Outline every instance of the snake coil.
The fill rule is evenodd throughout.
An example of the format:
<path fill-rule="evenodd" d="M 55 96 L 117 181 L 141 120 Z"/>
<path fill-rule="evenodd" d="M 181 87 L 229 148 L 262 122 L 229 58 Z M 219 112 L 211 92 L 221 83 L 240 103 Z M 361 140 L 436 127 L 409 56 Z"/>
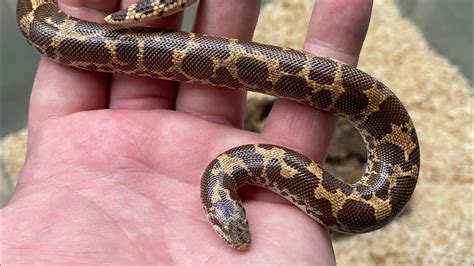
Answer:
<path fill-rule="evenodd" d="M 356 184 L 348 184 L 334 177 L 320 166 L 303 155 L 282 147 L 266 144 L 251 144 L 231 149 L 218 156 L 206 169 L 201 182 L 201 200 L 208 219 L 216 232 L 231 246 L 238 249 L 244 249 L 250 245 L 250 234 L 245 212 L 236 190 L 243 185 L 255 185 L 264 187 L 279 194 L 304 211 L 315 220 L 333 230 L 348 233 L 362 233 L 378 229 L 392 221 L 402 210 L 409 200 L 416 186 L 420 163 L 419 146 L 414 126 L 406 110 L 400 101 L 387 87 L 364 72 L 328 58 L 322 58 L 297 50 L 231 39 L 150 28 L 87 22 L 69 16 L 60 11 L 55 0 L 18 0 L 17 16 L 19 25 L 28 42 L 41 53 L 55 61 L 68 66 L 95 71 L 120 73 L 254 91 L 290 99 L 297 102 L 334 113 L 347 119 L 358 129 L 366 144 L 368 159 L 365 173 Z M 117 23 L 163 15 L 179 11 L 196 0 L 143 0 L 136 5 L 107 17 L 108 22 Z"/>

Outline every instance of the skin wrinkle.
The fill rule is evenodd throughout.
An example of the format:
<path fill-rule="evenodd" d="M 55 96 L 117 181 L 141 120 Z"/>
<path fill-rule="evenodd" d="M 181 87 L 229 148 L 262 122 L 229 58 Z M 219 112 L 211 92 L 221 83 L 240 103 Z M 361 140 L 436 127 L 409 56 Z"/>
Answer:
<path fill-rule="evenodd" d="M 188 110 L 187 111 L 183 111 L 183 112 L 200 118 L 204 120 L 205 121 L 207 121 L 218 124 L 235 128 L 242 128 L 243 126 L 243 121 L 229 121 L 229 118 L 225 115 L 220 115 L 212 113 L 205 113 L 201 111 L 197 110 L 196 111 Z"/>
<path fill-rule="evenodd" d="M 89 91 L 80 90 L 76 91 L 64 91 L 62 85 L 63 81 L 74 85 L 80 78 L 70 75 L 73 72 L 82 74 L 88 77 L 89 80 L 82 83 L 89 85 L 91 82 L 90 90 L 98 89 L 95 92 L 96 96 L 102 93 L 93 82 L 97 82 L 105 85 L 107 81 L 105 73 L 92 73 L 88 71 L 71 69 L 71 68 L 58 65 L 42 56 L 38 70 L 37 77 L 34 81 L 33 88 L 38 87 L 47 86 L 48 90 L 33 90 L 31 97 L 35 99 L 29 111 L 29 117 L 28 126 L 30 130 L 35 131 L 36 127 L 36 121 L 44 122 L 44 120 L 55 119 L 59 119 L 65 115 L 73 114 L 79 111 L 91 110 L 96 110 L 98 106 L 103 106 L 102 97 L 95 97 L 91 100 L 83 101 L 82 96 L 89 95 Z M 55 71 L 60 73 L 57 77 L 53 77 L 46 81 L 40 77 L 45 75 L 51 71 Z"/>
<path fill-rule="evenodd" d="M 172 110 L 175 108 L 174 104 L 176 97 L 176 92 L 174 91 L 176 88 L 175 84 L 171 82 L 167 82 L 163 81 L 163 85 L 158 89 L 154 86 L 150 86 L 150 82 L 155 81 L 151 78 L 137 77 L 133 77 L 121 75 L 114 75 L 112 82 L 114 89 L 111 93 L 111 97 L 113 97 L 110 107 L 112 109 L 117 109 L 152 110 L 157 109 L 157 106 L 164 109 Z M 137 88 L 138 90 L 131 91 L 129 88 L 131 86 Z"/>
<path fill-rule="evenodd" d="M 166 238 L 166 234 L 164 234 L 162 238 L 163 241 L 162 242 L 166 248 L 165 249 L 171 262 L 175 264 L 176 260 L 171 253 L 169 246 L 169 242 Z M 160 200 L 156 201 L 162 208 L 162 213 L 164 214 L 165 218 L 160 217 L 159 222 L 163 227 L 164 225 L 164 224 L 163 220 L 165 219 L 169 220 L 169 218 L 167 214 L 166 215 L 167 206 L 160 201 L 158 201 Z"/>
<path fill-rule="evenodd" d="M 272 125 L 273 121 L 270 121 L 271 130 L 264 130 L 262 134 L 273 139 L 278 139 L 279 145 L 286 146 L 293 146 L 293 149 L 306 155 L 319 163 L 323 163 L 327 152 L 321 153 L 321 151 L 326 151 L 332 137 L 331 133 L 335 128 L 337 121 L 333 117 L 333 115 L 322 111 L 298 104 L 290 103 L 296 107 L 284 113 L 277 114 L 282 120 L 287 121 L 282 125 L 278 124 Z M 305 148 L 308 139 L 310 139 L 314 148 L 313 152 L 307 152 Z M 303 132 L 298 136 L 292 136 L 291 132 Z M 308 116 L 308 112 L 311 112 L 311 116 Z M 302 119 L 302 117 L 308 117 L 308 119 Z M 277 130 L 274 128 L 282 126 Z M 326 128 L 329 130 L 324 130 Z M 314 136 L 317 131 L 316 136 Z"/>
<path fill-rule="evenodd" d="M 317 31 L 309 29 L 307 36 L 307 43 L 320 46 L 327 48 L 332 53 L 336 52 L 342 54 L 345 58 L 346 55 L 357 58 L 362 46 L 363 41 L 365 37 L 369 22 L 367 19 L 371 12 L 372 6 L 372 0 L 353 0 L 349 5 L 343 1 L 339 1 L 334 3 L 324 0 L 317 6 L 322 10 L 314 10 L 322 15 L 312 17 L 315 21 L 314 25 L 318 27 Z M 356 67 L 357 61 L 353 62 L 345 62 Z M 347 42 L 345 38 L 353 40 L 352 42 Z M 335 57 L 339 60 L 344 62 L 342 58 Z M 325 25 L 332 25 L 332 27 L 325 27 Z M 337 32 L 340 34 L 333 34 Z"/>
<path fill-rule="evenodd" d="M 89 197 L 86 196 L 82 194 L 78 191 L 69 185 L 67 184 L 60 184 L 60 187 L 56 184 L 50 183 L 47 185 L 49 190 L 51 188 L 55 188 L 58 190 L 67 190 L 69 194 L 70 193 L 77 195 L 81 198 L 81 202 L 86 202 L 96 207 L 97 209 L 102 211 L 101 213 L 105 214 L 108 220 L 112 222 L 118 228 L 119 228 L 123 235 L 127 238 L 127 234 L 125 229 L 116 221 L 115 215 L 112 214 L 106 211 L 106 209 L 102 208 L 101 205 Z M 30 184 L 28 188 L 29 190 L 34 191 L 35 184 Z M 45 185 L 41 183 L 37 184 L 40 186 L 44 186 Z M 138 248 L 137 251 L 139 251 Z"/>
<path fill-rule="evenodd" d="M 115 11 L 119 8 L 118 1 L 108 1 L 96 0 L 92 1 L 88 0 L 59 0 L 58 4 L 60 8 L 73 16 L 82 17 L 88 17 L 95 21 L 101 21 L 105 15 Z M 115 3 L 115 5 L 110 5 L 110 3 Z"/>
<path fill-rule="evenodd" d="M 161 213 L 166 217 L 164 218 L 160 217 L 162 216 L 157 216 L 161 219 L 159 219 L 161 225 L 163 226 L 163 219 L 169 219 L 166 213 L 166 210 L 171 210 L 174 212 L 178 212 L 181 210 L 177 209 L 173 209 L 169 208 L 166 204 L 163 204 L 159 197 L 153 197 L 154 201 L 154 204 L 158 204 L 162 208 L 155 208 L 162 210 Z M 137 251 L 142 254 L 145 252 L 142 249 L 138 248 L 138 245 L 133 245 L 137 247 Z M 162 243 L 166 246 L 168 241 L 167 241 L 164 236 L 162 239 Z M 142 193 L 139 192 L 137 193 L 145 198 L 147 198 L 149 195 Z M 130 190 L 126 184 L 123 184 L 122 187 L 126 189 L 126 190 Z M 170 253 L 168 252 L 169 257 L 173 262 L 173 259 Z M 125 235 L 129 235 L 125 233 L 126 229 L 122 229 Z M 145 258 L 145 255 L 143 255 L 143 258 Z M 138 192 L 133 192 L 136 193 Z"/>
<path fill-rule="evenodd" d="M 355 67 L 358 63 L 359 58 L 358 55 L 352 54 L 339 47 L 337 47 L 329 43 L 316 39 L 307 39 L 307 43 L 305 45 L 305 50 L 312 51 L 318 51 L 318 54 L 321 54 L 339 61 L 344 62 Z"/>
<path fill-rule="evenodd" d="M 109 12 L 113 12 L 118 9 L 119 5 L 118 6 L 119 1 L 112 1 L 116 3 L 114 6 L 109 5 L 111 1 L 104 2 L 106 1 L 98 0 L 59 0 L 59 6 L 64 5 L 76 8 L 85 8 L 83 7 L 89 8 L 95 10 L 100 10 L 104 12 L 104 13 Z"/>

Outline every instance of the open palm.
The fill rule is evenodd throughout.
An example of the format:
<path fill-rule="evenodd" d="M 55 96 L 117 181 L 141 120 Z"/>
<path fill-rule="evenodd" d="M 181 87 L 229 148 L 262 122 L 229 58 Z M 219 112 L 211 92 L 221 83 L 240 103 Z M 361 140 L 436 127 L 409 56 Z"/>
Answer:
<path fill-rule="evenodd" d="M 277 101 L 261 134 L 247 132 L 241 129 L 245 98 L 245 93 L 225 89 L 191 85 L 133 77 L 86 72 L 61 66 L 42 58 L 32 93 L 30 110 L 28 156 L 16 191 L 9 205 L 2 210 L 3 262 L 90 263 L 175 263 L 179 264 L 264 263 L 305 263 L 334 264 L 334 257 L 327 231 L 296 208 L 270 193 L 262 190 L 245 188 L 241 190 L 252 232 L 252 247 L 246 252 L 236 251 L 227 246 L 211 229 L 200 206 L 199 187 L 200 178 L 207 164 L 218 154 L 237 145 L 252 143 L 275 143 L 300 151 L 318 161 L 322 161 L 337 120 L 331 115 L 283 100 Z M 313 16 L 305 46 L 308 51 L 330 56 L 354 65 L 367 28 L 371 5 L 367 0 L 320 0 Z M 229 1 L 224 5 L 218 0 L 202 0 L 194 31 L 250 40 L 258 15 L 258 0 Z M 103 16 L 119 7 L 119 1 L 90 0 L 86 1 L 59 1 L 64 11 L 78 17 L 99 21 Z M 175 28 L 180 25 L 180 15 L 158 22 L 160 27 Z M 337 23 L 331 17 L 339 13 Z"/>

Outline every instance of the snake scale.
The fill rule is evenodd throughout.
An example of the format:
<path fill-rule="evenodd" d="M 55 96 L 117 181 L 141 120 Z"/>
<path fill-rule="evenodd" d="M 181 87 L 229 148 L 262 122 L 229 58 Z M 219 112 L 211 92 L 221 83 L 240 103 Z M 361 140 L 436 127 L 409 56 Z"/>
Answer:
<path fill-rule="evenodd" d="M 192 33 L 170 31 L 140 26 L 132 27 L 123 24 L 137 20 L 144 20 L 164 16 L 181 10 L 197 0 L 142 0 L 127 9 L 108 16 L 105 23 L 95 23 L 79 20 L 69 16 L 60 11 L 55 0 L 18 0 L 17 17 L 22 32 L 30 44 L 40 52 L 55 61 L 68 66 L 95 71 L 123 73 L 163 79 L 254 91 L 290 99 L 302 104 L 334 113 L 349 120 L 357 129 L 366 143 L 368 160 L 365 172 L 358 182 L 350 185 L 335 177 L 307 157 L 286 148 L 268 144 L 251 144 L 237 147 L 223 153 L 210 163 L 204 173 L 201 183 L 201 201 L 208 219 L 215 231 L 231 246 L 238 249 L 246 249 L 250 243 L 250 232 L 244 208 L 235 190 L 244 185 L 255 185 L 264 187 L 281 195 L 308 214 L 312 218 L 332 230 L 347 233 L 362 233 L 378 229 L 392 221 L 402 210 L 409 200 L 416 186 L 420 163 L 419 146 L 414 126 L 406 110 L 400 101 L 387 87 L 364 72 L 332 59 L 319 57 L 297 50 L 256 43 Z"/>

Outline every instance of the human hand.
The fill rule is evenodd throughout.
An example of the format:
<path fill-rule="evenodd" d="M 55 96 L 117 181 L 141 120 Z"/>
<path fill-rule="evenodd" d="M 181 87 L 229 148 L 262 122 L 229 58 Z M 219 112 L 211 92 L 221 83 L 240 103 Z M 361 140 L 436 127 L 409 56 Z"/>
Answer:
<path fill-rule="evenodd" d="M 125 263 L 146 264 L 159 262 L 163 264 L 280 263 L 334 264 L 334 257 L 328 232 L 298 209 L 270 192 L 254 188 L 243 188 L 241 192 L 253 235 L 252 247 L 246 252 L 232 250 L 214 233 L 201 210 L 199 192 L 200 178 L 207 164 L 220 153 L 230 148 L 247 143 L 272 143 L 292 148 L 322 163 L 337 120 L 333 115 L 285 100 L 277 100 L 261 134 L 242 131 L 245 93 L 224 89 L 127 76 L 88 72 L 61 66 L 43 58 L 40 63 L 31 98 L 30 109 L 28 155 L 18 186 L 9 205 L 2 210 L 3 262 L 18 263 L 38 262 L 49 263 Z M 305 47 L 308 52 L 331 57 L 355 66 L 367 28 L 372 4 L 371 0 L 319 0 L 311 22 Z M 229 1 L 223 6 L 219 0 L 202 0 L 200 6 L 194 31 L 250 40 L 257 19 L 260 2 L 252 0 Z M 63 0 L 58 3 L 66 13 L 88 20 L 99 21 L 119 7 L 119 1 L 90 0 L 86 1 Z M 181 14 L 156 23 L 160 27 L 175 29 L 180 26 Z M 123 7 L 131 1 L 123 1 Z"/>

